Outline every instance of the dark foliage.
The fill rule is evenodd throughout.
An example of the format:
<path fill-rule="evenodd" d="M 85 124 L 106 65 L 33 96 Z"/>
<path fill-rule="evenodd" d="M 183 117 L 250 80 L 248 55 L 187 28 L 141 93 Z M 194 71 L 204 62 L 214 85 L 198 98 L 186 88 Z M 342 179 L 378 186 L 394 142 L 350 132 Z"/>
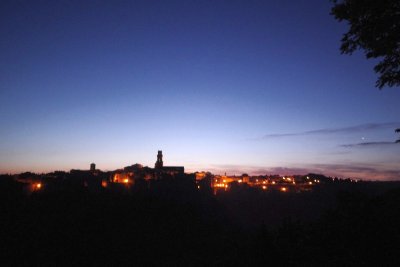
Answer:
<path fill-rule="evenodd" d="M 343 34 L 341 48 L 342 53 L 350 54 L 359 49 L 364 50 L 365 54 L 368 59 L 373 58 L 379 58 L 380 62 L 373 69 L 380 75 L 375 85 L 381 89 L 383 86 L 400 86 L 400 1 L 396 0 L 332 0 L 334 5 L 330 13 L 339 21 L 347 21 L 350 27 L 347 33 Z"/>

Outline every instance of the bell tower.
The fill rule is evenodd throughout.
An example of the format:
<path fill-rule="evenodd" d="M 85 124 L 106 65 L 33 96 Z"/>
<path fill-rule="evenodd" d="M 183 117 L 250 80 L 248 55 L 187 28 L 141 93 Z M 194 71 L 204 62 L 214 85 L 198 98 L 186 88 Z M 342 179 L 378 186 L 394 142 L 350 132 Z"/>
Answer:
<path fill-rule="evenodd" d="M 163 158 L 162 152 L 163 151 L 159 150 L 157 156 L 157 160 L 155 164 L 155 168 L 157 169 L 161 169 L 163 166 L 163 162 L 162 158 Z"/>

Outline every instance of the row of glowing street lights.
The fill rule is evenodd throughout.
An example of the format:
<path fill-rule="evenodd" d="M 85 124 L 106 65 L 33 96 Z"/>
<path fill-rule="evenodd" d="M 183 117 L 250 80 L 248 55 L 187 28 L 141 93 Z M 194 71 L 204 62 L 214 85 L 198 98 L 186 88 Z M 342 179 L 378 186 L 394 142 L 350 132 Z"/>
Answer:
<path fill-rule="evenodd" d="M 223 179 L 222 182 L 218 183 L 218 179 L 215 179 L 215 183 L 211 184 L 214 188 L 225 189 L 225 191 L 229 187 L 226 179 Z M 294 178 L 286 177 L 282 177 L 282 180 L 286 182 L 291 183 L 294 185 L 296 185 Z M 316 183 L 320 183 L 320 181 L 316 179 L 312 180 L 308 176 L 306 177 L 307 181 L 306 184 L 311 185 L 313 185 L 313 181 L 316 185 Z M 33 184 L 33 189 L 36 190 L 40 190 L 42 187 L 42 183 L 38 182 Z M 261 183 L 261 187 L 263 190 L 267 190 L 267 186 L 268 182 L 264 180 Z M 120 181 L 124 184 L 129 184 L 130 182 L 129 178 L 125 178 Z M 285 192 L 289 191 L 287 187 L 282 186 L 279 191 Z M 255 183 L 248 183 L 251 185 L 259 185 L 260 183 L 258 178 Z M 241 184 L 242 183 L 244 183 L 242 179 L 238 179 L 237 182 Z M 276 181 L 271 181 L 271 185 L 276 185 Z M 106 182 L 101 184 L 103 185 L 101 186 L 106 187 L 107 183 Z M 235 179 L 230 178 L 232 183 Z M 200 189 L 200 186 L 198 186 L 198 189 Z"/>
<path fill-rule="evenodd" d="M 222 179 L 222 182 L 218 182 L 219 179 L 221 179 L 221 178 L 216 178 L 213 183 L 212 186 L 217 189 L 223 189 L 227 190 L 229 186 L 228 187 L 228 183 L 227 179 Z M 255 184 L 254 182 L 250 182 L 247 184 L 257 186 L 261 184 L 261 188 L 264 190 L 267 190 L 267 184 L 269 184 L 267 180 L 262 180 L 262 182 L 259 182 L 260 179 L 255 179 Z M 311 179 L 311 178 L 307 176 L 306 179 L 306 183 L 302 183 L 302 185 L 311 185 L 320 183 L 320 180 L 316 179 Z M 282 177 L 282 182 L 288 183 L 296 186 L 296 182 L 294 178 L 288 177 Z M 237 181 L 239 184 L 244 183 L 243 179 L 228 178 L 230 179 L 228 180 L 233 180 L 231 182 Z M 283 186 L 278 189 L 282 192 L 287 192 L 288 188 L 284 186 Z M 278 183 L 275 181 L 271 181 L 270 183 L 271 185 L 275 185 Z"/>

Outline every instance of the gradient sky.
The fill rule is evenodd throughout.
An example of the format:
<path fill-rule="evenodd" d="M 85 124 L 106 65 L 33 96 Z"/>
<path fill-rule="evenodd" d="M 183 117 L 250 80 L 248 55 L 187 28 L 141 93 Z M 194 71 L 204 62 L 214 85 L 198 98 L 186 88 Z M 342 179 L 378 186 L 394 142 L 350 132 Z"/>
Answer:
<path fill-rule="evenodd" d="M 164 165 L 184 165 L 187 171 L 209 170 L 215 173 L 239 174 L 246 172 L 253 174 L 282 174 L 316 172 L 344 177 L 371 179 L 400 179 L 400 144 L 392 144 L 398 138 L 393 129 L 400 127 L 400 88 L 375 89 L 376 75 L 373 71 L 374 61 L 365 59 L 361 51 L 349 56 L 339 54 L 340 37 L 346 30 L 346 24 L 337 22 L 329 15 L 331 4 L 329 0 L 223 1 L 151 1 L 0 1 L 0 173 L 26 171 L 43 172 L 76 168 L 87 169 L 92 161 L 102 170 L 111 170 L 136 163 L 154 166 L 157 150 L 164 150 Z"/>

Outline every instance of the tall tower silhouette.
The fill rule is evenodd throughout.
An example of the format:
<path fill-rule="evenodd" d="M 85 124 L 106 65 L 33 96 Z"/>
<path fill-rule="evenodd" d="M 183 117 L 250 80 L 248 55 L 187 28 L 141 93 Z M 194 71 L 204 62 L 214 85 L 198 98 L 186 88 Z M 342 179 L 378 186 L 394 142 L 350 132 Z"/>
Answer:
<path fill-rule="evenodd" d="M 163 162 L 162 158 L 163 158 L 162 152 L 163 151 L 159 150 L 157 156 L 157 160 L 155 164 L 155 168 L 158 169 L 164 168 L 163 167 Z"/>

